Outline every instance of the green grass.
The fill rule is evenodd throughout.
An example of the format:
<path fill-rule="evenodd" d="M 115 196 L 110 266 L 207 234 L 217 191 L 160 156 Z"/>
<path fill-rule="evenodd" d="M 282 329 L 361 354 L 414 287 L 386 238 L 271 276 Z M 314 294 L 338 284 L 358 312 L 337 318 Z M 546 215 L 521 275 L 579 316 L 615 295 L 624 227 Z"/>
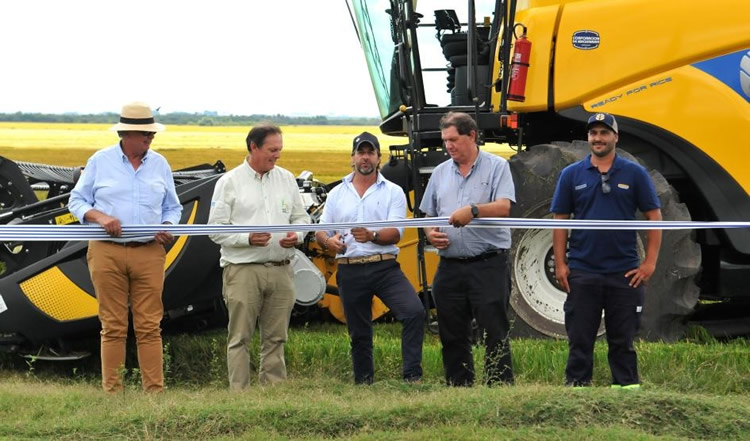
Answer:
<path fill-rule="evenodd" d="M 750 341 L 742 339 L 726 342 L 681 342 L 669 344 L 640 341 L 636 343 L 643 387 L 670 391 L 721 394 L 741 394 L 750 391 Z M 348 336 L 345 326 L 334 322 L 292 326 L 285 350 L 289 376 L 294 379 L 322 378 L 348 383 L 352 378 Z M 201 333 L 169 335 L 164 336 L 166 376 L 168 387 L 227 387 L 225 357 L 226 331 L 221 328 Z M 568 342 L 560 340 L 517 339 L 512 341 L 513 362 L 518 384 L 555 386 L 563 384 Z M 95 355 L 76 363 L 64 363 L 39 360 L 31 361 L 9 354 L 0 354 L 0 371 L 13 372 L 45 381 L 50 380 L 75 384 L 82 382 L 96 384 L 99 376 L 98 340 L 93 338 L 84 345 Z M 400 339 L 400 325 L 396 323 L 375 323 L 374 347 L 377 380 L 399 380 L 401 372 Z M 443 380 L 441 349 L 438 337 L 427 332 L 423 350 L 424 382 L 440 384 Z M 606 342 L 599 341 L 595 351 L 594 385 L 604 387 L 610 384 Z M 137 388 L 138 375 L 134 370 L 137 366 L 134 341 L 130 341 L 127 360 L 128 380 Z M 474 347 L 474 353 L 477 382 L 481 382 L 484 352 L 482 347 Z M 256 334 L 251 346 L 251 362 L 256 368 L 259 362 L 259 340 Z"/>
<path fill-rule="evenodd" d="M 60 385 L 23 379 L 5 380 L 0 387 L 0 437 L 11 439 L 296 439 L 582 439 L 745 439 L 750 431 L 750 399 L 744 396 L 726 397 L 704 394 L 689 394 L 652 390 L 633 393 L 607 389 L 573 390 L 557 386 L 535 385 L 495 388 L 449 389 L 437 384 L 406 385 L 396 381 L 383 381 L 369 387 L 357 387 L 335 380 L 313 379 L 295 379 L 276 387 L 257 387 L 241 394 L 214 388 L 193 389 L 175 388 L 160 396 L 149 396 L 129 391 L 120 396 L 106 396 L 93 386 Z"/>
<path fill-rule="evenodd" d="M 580 391 L 561 387 L 568 345 L 562 340 L 514 340 L 512 344 L 517 384 L 511 387 L 448 388 L 444 386 L 439 340 L 429 333 L 424 346 L 424 382 L 413 385 L 400 382 L 400 325 L 379 322 L 375 329 L 376 384 L 366 387 L 352 385 L 348 338 L 344 325 L 329 323 L 292 327 L 286 350 L 290 380 L 273 388 L 254 385 L 244 393 L 227 392 L 224 329 L 197 334 L 167 335 L 165 339 L 167 390 L 162 396 L 148 396 L 140 392 L 132 342 L 129 351 L 125 393 L 109 397 L 99 390 L 98 356 L 73 364 L 29 361 L 7 354 L 0 356 L 0 439 L 405 439 L 573 439 L 749 439 L 750 430 L 750 344 L 748 340 L 637 344 L 643 387 L 639 392 L 610 390 L 605 342 L 597 343 L 594 387 Z M 475 348 L 475 363 L 481 373 L 483 350 Z M 252 362 L 258 366 L 258 338 L 252 346 Z"/>

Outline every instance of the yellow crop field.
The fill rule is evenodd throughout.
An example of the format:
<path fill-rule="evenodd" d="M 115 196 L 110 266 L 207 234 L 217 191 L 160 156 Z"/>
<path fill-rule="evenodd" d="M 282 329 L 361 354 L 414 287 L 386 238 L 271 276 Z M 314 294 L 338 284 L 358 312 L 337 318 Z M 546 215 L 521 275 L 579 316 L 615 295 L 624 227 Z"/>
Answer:
<path fill-rule="evenodd" d="M 92 124 L 35 123 L 0 122 L 0 156 L 14 160 L 68 166 L 84 165 L 89 156 L 96 150 L 116 143 L 118 139 L 116 133 L 109 130 L 110 125 Z M 329 182 L 340 178 L 351 171 L 350 158 L 352 139 L 364 130 L 378 135 L 383 151 L 383 162 L 388 160 L 388 145 L 405 144 L 406 138 L 383 136 L 375 126 L 283 126 L 284 149 L 279 164 L 296 175 L 304 170 L 312 171 L 322 182 Z M 213 163 L 220 159 L 229 169 L 242 162 L 247 152 L 244 142 L 250 127 L 236 126 L 173 126 L 155 137 L 152 148 L 165 156 L 174 170 L 203 163 Z M 489 145 L 482 148 L 506 157 L 513 153 L 507 146 Z"/>

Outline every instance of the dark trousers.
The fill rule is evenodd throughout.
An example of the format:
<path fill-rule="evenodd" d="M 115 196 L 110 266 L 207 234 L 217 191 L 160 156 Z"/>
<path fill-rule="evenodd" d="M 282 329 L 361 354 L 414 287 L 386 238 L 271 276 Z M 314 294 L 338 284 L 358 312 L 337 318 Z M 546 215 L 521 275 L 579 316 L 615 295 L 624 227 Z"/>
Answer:
<path fill-rule="evenodd" d="M 416 380 L 422 378 L 422 348 L 424 337 L 424 308 L 414 289 L 401 270 L 396 259 L 377 262 L 361 264 L 338 264 L 337 282 L 351 341 L 352 356 L 355 384 L 370 384 L 374 381 L 372 303 L 373 295 L 377 295 L 402 324 L 401 344 L 403 363 L 403 379 L 408 380 Z"/>
<path fill-rule="evenodd" d="M 446 380 L 449 385 L 462 386 L 472 386 L 475 377 L 472 350 L 472 337 L 471 322 L 474 315 L 480 329 L 484 329 L 485 357 L 485 382 L 489 385 L 499 382 L 510 383 L 514 382 L 510 346 L 508 339 L 509 323 L 507 316 L 507 310 L 509 302 L 510 283 L 506 253 L 501 253 L 487 259 L 474 262 L 464 262 L 441 258 L 433 283 L 433 291 L 436 303 L 439 329 Z"/>
<path fill-rule="evenodd" d="M 624 277 L 624 272 L 605 274 L 590 273 L 572 269 L 569 278 L 570 291 L 564 305 L 565 323 L 569 341 L 569 355 L 566 370 L 566 384 L 577 386 L 591 385 L 593 371 L 593 356 L 595 341 L 603 310 L 605 319 L 606 335 L 608 346 L 608 359 L 612 375 L 612 385 L 628 385 L 639 384 L 636 353 L 633 346 L 633 341 L 639 329 L 645 290 L 644 285 L 634 288 L 629 286 L 629 278 Z"/>

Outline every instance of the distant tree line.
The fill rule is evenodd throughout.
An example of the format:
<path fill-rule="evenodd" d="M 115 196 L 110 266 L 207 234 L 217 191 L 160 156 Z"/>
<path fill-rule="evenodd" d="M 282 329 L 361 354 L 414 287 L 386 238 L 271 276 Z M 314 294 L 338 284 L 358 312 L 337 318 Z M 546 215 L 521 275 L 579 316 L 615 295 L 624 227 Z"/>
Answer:
<path fill-rule="evenodd" d="M 288 116 L 279 114 L 273 115 L 254 114 L 250 115 L 218 115 L 211 112 L 199 113 L 176 112 L 158 115 L 157 120 L 162 123 L 173 125 L 228 126 L 250 126 L 264 121 L 282 125 L 379 125 L 381 121 L 377 118 L 357 117 L 349 117 L 331 118 L 324 116 Z M 83 114 L 53 114 L 17 112 L 15 113 L 0 113 L 0 121 L 9 122 L 39 122 L 62 123 L 92 123 L 113 124 L 118 121 L 119 115 L 115 113 Z"/>

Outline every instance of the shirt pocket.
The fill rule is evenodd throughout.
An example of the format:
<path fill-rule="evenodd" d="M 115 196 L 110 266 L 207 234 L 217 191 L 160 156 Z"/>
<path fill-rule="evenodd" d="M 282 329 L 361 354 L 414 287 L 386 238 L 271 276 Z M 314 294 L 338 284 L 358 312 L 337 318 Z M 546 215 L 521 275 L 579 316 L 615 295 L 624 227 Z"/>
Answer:
<path fill-rule="evenodd" d="M 166 187 L 163 182 L 157 181 L 149 181 L 140 186 L 139 199 L 139 204 L 150 212 L 160 214 L 162 205 L 166 192 Z"/>
<path fill-rule="evenodd" d="M 279 213 L 280 213 L 285 217 L 289 217 L 291 213 L 292 205 L 291 201 L 285 197 L 281 197 L 279 203 L 278 207 Z"/>
<path fill-rule="evenodd" d="M 475 181 L 471 186 L 471 194 L 470 198 L 473 203 L 484 203 L 495 202 L 491 199 L 492 193 L 492 182 L 487 178 L 483 178 Z"/>

